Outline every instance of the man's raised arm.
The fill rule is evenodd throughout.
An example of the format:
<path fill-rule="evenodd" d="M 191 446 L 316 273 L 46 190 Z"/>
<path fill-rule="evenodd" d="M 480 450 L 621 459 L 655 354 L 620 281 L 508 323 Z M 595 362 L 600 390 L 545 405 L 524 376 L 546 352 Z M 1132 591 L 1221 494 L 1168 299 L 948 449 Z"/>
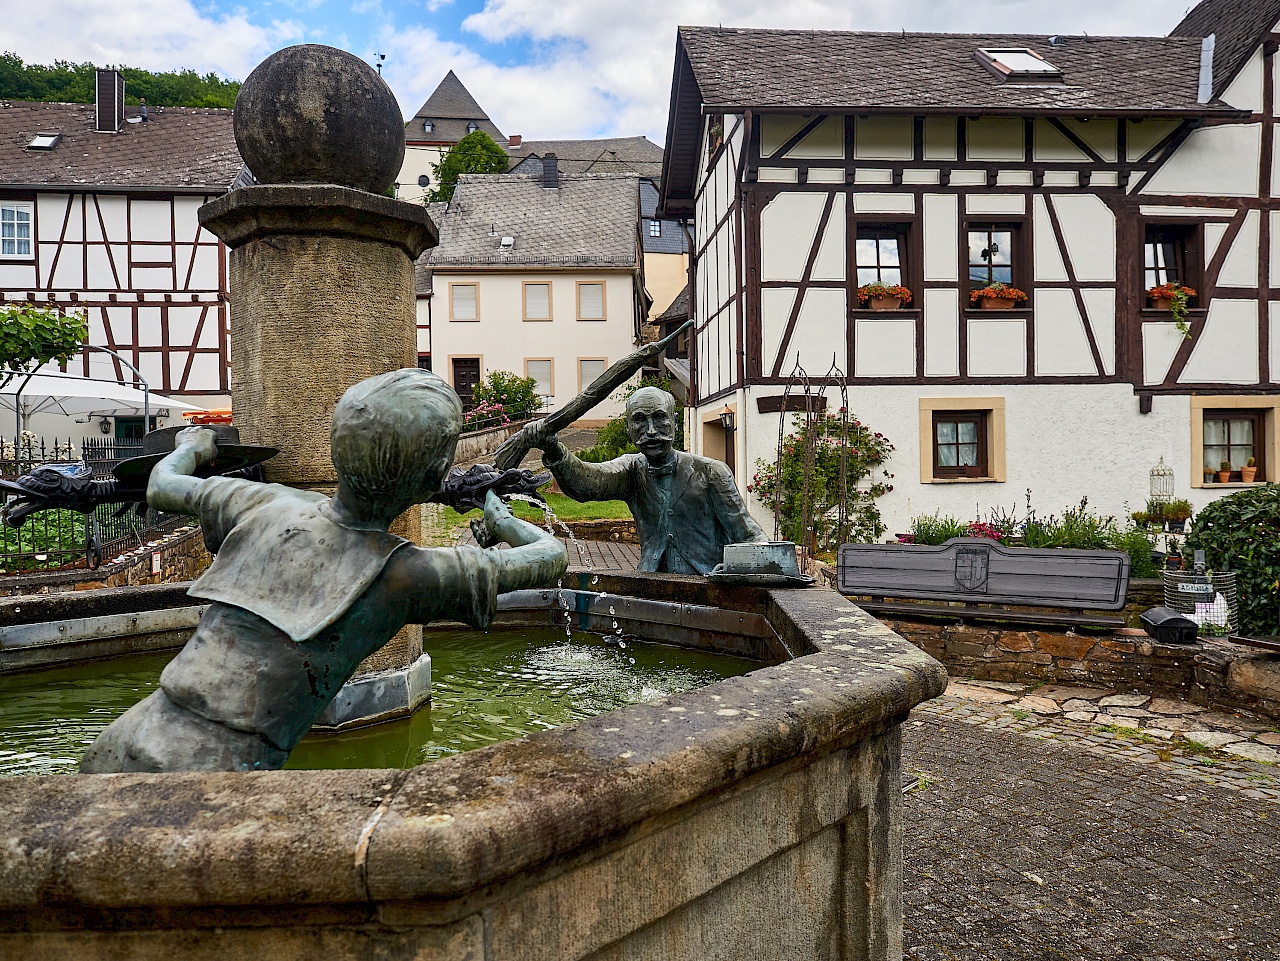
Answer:
<path fill-rule="evenodd" d="M 617 459 L 599 464 L 584 462 L 561 444 L 555 434 L 536 436 L 535 446 L 543 450 L 543 465 L 553 473 L 563 493 L 578 501 L 628 500 L 631 490 L 631 477 L 626 461 Z"/>
<path fill-rule="evenodd" d="M 147 502 L 153 509 L 197 515 L 198 511 L 197 496 L 203 481 L 192 476 L 197 468 L 214 460 L 217 452 L 215 431 L 201 427 L 189 427 L 177 433 L 174 451 L 155 465 L 150 474 L 147 492 Z"/>

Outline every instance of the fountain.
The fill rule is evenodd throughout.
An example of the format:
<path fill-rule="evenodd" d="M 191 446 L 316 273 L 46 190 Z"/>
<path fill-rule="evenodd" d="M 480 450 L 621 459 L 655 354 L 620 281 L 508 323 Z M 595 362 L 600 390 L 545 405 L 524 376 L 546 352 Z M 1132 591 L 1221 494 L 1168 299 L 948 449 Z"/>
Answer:
<path fill-rule="evenodd" d="M 901 812 L 900 725 L 915 704 L 942 692 L 943 668 L 834 592 L 721 583 L 696 575 L 641 573 L 625 575 L 570 571 L 564 587 L 514 591 L 499 597 L 492 629 L 562 628 L 567 611 L 572 628 L 754 658 L 762 665 L 749 673 L 411 768 L 6 777 L 0 781 L 0 957 L 304 957 L 452 959 L 892 959 L 901 955 Z M 0 654 L 16 637 L 31 650 L 56 643 L 57 627 L 75 618 L 124 617 L 157 630 L 175 629 L 166 615 L 192 603 L 171 588 L 0 602 Z M 311 296 L 292 283 L 278 291 L 248 275 L 275 243 L 247 241 L 237 269 L 266 296 Z M 317 250 L 364 228 L 364 215 L 313 222 Z M 287 449 L 263 421 L 245 440 Z M 215 204 L 213 214 L 247 209 L 234 193 Z M 278 225 L 277 209 L 265 204 L 248 219 Z M 305 250 L 307 234 L 285 234 L 280 249 Z M 312 88 L 297 93 L 312 116 L 320 116 Z M 313 321 L 307 335 L 346 336 Z M 324 489 L 327 479 L 314 473 L 296 482 Z M 329 187 L 299 186 L 321 204 Z M 304 201 L 289 223 L 308 214 Z"/>

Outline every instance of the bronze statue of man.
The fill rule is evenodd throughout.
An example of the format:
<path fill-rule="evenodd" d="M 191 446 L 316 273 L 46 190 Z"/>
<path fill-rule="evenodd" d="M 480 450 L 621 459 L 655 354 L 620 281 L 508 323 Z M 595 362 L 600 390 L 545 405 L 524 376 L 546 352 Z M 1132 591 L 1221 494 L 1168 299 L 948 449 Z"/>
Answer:
<path fill-rule="evenodd" d="M 623 500 L 631 508 L 642 548 L 641 571 L 704 575 L 721 563 L 725 544 L 767 541 L 765 533 L 748 513 L 729 469 L 721 461 L 673 450 L 675 431 L 675 401 L 671 394 L 656 387 L 642 387 L 627 399 L 625 418 L 628 435 L 639 451 L 602 464 L 586 463 L 567 450 L 553 434 L 544 434 L 535 423 L 529 430 L 530 445 L 543 449 L 543 463 L 554 475 L 564 493 L 578 501 Z"/>
<path fill-rule="evenodd" d="M 495 613 L 497 593 L 553 584 L 567 566 L 565 547 L 541 529 L 513 517 L 495 494 L 489 492 L 483 515 L 488 537 L 511 544 L 510 550 L 425 549 L 387 532 L 392 521 L 412 505 L 425 502 L 438 492 L 451 464 L 462 423 L 462 407 L 454 391 L 434 374 L 407 368 L 370 378 L 348 389 L 337 405 L 331 427 L 332 458 L 340 481 L 333 497 L 278 485 L 190 475 L 217 455 L 214 431 L 192 427 L 180 433 L 175 450 L 152 469 L 147 500 L 153 508 L 197 515 L 215 562 L 188 592 L 210 603 L 190 641 L 162 672 L 159 689 L 111 724 L 91 746 L 80 766 L 83 772 L 277 769 L 365 657 L 382 647 L 403 625 L 449 618 L 485 628 Z"/>

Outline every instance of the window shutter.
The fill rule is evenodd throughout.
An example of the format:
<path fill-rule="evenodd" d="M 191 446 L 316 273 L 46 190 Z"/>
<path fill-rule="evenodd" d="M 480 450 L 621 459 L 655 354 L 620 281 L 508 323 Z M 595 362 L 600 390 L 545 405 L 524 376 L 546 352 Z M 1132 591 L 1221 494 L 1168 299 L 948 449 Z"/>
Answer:
<path fill-rule="evenodd" d="M 457 284 L 451 285 L 452 311 L 451 318 L 456 321 L 472 321 L 477 320 L 476 285 L 470 284 Z"/>
<path fill-rule="evenodd" d="M 605 318 L 604 305 L 604 285 L 595 283 L 582 283 L 578 285 L 579 307 L 579 319 L 588 320 L 601 320 Z"/>
<path fill-rule="evenodd" d="M 535 389 L 538 394 L 548 396 L 554 393 L 551 377 L 551 360 L 527 360 L 526 365 L 526 376 L 533 378 L 536 383 Z"/>
<path fill-rule="evenodd" d="M 530 283 L 525 285 L 525 320 L 551 320 L 550 284 Z"/>
<path fill-rule="evenodd" d="M 585 359 L 579 361 L 579 377 L 580 381 L 579 390 L 583 390 L 606 371 L 606 361 L 602 359 Z"/>

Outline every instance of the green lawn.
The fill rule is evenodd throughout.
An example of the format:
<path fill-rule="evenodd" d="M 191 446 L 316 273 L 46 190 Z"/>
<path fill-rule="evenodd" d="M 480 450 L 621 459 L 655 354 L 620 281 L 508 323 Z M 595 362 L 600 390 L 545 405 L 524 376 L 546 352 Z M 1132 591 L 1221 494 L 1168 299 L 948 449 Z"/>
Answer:
<path fill-rule="evenodd" d="M 632 515 L 624 501 L 601 501 L 580 503 L 562 494 L 546 493 L 546 498 L 550 507 L 561 520 L 591 520 L 595 519 L 630 520 Z M 544 515 L 540 508 L 521 500 L 511 500 L 510 505 L 514 515 L 538 524 L 543 523 Z M 479 516 L 479 511 L 472 511 L 465 515 L 461 515 L 451 508 L 445 508 L 444 521 L 450 527 L 465 526 L 471 519 Z"/>

